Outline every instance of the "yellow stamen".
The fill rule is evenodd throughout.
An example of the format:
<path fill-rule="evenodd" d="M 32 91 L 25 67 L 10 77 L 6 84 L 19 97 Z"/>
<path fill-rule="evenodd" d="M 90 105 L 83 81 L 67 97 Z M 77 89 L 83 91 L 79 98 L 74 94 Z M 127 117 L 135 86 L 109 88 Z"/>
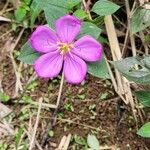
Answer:
<path fill-rule="evenodd" d="M 56 43 L 58 44 L 58 49 L 60 50 L 60 54 L 65 54 L 70 51 L 72 46 L 73 46 L 73 44 L 69 44 L 61 42 Z"/>

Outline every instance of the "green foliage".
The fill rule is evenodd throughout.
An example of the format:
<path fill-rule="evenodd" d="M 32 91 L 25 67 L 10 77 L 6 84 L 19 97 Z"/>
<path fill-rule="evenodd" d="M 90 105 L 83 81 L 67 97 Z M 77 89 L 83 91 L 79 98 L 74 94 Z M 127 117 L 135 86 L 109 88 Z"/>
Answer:
<path fill-rule="evenodd" d="M 86 97 L 86 95 L 84 94 L 78 94 L 77 97 L 82 100 L 84 100 Z"/>
<path fill-rule="evenodd" d="M 0 101 L 5 102 L 9 101 L 10 97 L 6 94 L 0 91 Z"/>
<path fill-rule="evenodd" d="M 93 7 L 92 10 L 94 12 L 101 16 L 106 16 L 112 14 L 117 11 L 117 10 L 121 7 L 112 2 L 107 0 L 100 0 L 96 2 Z"/>
<path fill-rule="evenodd" d="M 16 150 L 18 150 L 19 145 L 20 141 L 22 135 L 24 130 L 22 129 L 24 128 L 20 128 L 17 132 L 15 136 L 15 146 Z"/>
<path fill-rule="evenodd" d="M 132 33 L 135 33 L 145 29 L 146 27 L 150 26 L 150 10 L 148 9 L 146 9 L 140 8 L 136 10 L 132 17 L 131 25 L 131 29 Z"/>
<path fill-rule="evenodd" d="M 25 8 L 23 7 L 19 7 L 15 12 L 15 17 L 18 22 L 23 21 L 24 18 L 27 12 Z"/>
<path fill-rule="evenodd" d="M 150 122 L 145 123 L 138 131 L 137 134 L 143 137 L 150 138 Z"/>
<path fill-rule="evenodd" d="M 17 27 L 17 24 L 24 24 L 22 25 L 26 28 L 35 26 L 34 25 L 34 23 L 36 19 L 41 11 L 41 9 L 38 4 L 37 4 L 35 0 L 23 0 L 25 1 L 21 2 L 21 4 L 15 11 L 15 19 L 17 22 L 18 23 L 13 23 L 12 25 Z M 30 21 L 30 25 L 29 23 Z"/>
<path fill-rule="evenodd" d="M 24 95 L 22 98 L 23 102 L 28 103 L 32 104 L 31 103 L 33 102 L 32 97 Z"/>
<path fill-rule="evenodd" d="M 27 105 L 21 109 L 21 113 L 19 117 L 19 120 L 22 121 L 29 119 L 30 110 L 29 109 Z"/>
<path fill-rule="evenodd" d="M 71 11 L 71 8 L 78 4 L 81 1 L 79 0 L 60 0 L 62 1 L 58 0 L 45 0 L 43 4 L 43 1 L 39 0 L 34 0 L 38 3 L 36 4 L 39 4 L 40 8 L 43 9 L 46 17 L 46 19 L 50 27 L 54 28 L 55 26 L 55 20 L 59 18 L 59 17 L 64 15 L 70 12 L 68 11 Z"/>
<path fill-rule="evenodd" d="M 74 135 L 74 137 L 73 137 L 75 142 L 78 144 L 86 146 L 87 144 L 86 140 L 82 137 L 78 135 Z"/>
<path fill-rule="evenodd" d="M 150 91 L 136 91 L 135 94 L 136 98 L 137 97 L 141 104 L 143 104 L 145 106 L 150 107 Z"/>
<path fill-rule="evenodd" d="M 21 54 L 19 55 L 18 60 L 20 60 L 25 63 L 28 64 L 32 65 L 30 64 L 34 64 L 35 60 L 40 56 L 40 54 L 34 51 L 31 47 L 28 42 L 26 43 L 25 43 L 21 50 Z"/>
<path fill-rule="evenodd" d="M 96 108 L 96 104 L 92 104 L 89 106 L 89 110 L 95 110 Z"/>
<path fill-rule="evenodd" d="M 24 0 L 24 4 L 25 2 L 28 6 L 32 0 Z"/>
<path fill-rule="evenodd" d="M 0 143 L 0 150 L 8 150 L 8 145 L 5 143 Z"/>
<path fill-rule="evenodd" d="M 72 112 L 74 111 L 74 107 L 73 107 L 72 103 L 66 103 L 64 106 L 65 109 L 69 111 L 73 111 Z"/>
<path fill-rule="evenodd" d="M 35 0 L 33 0 L 32 4 L 31 2 L 30 11 L 30 16 L 31 14 L 30 19 L 30 26 L 33 27 L 34 25 L 34 23 L 36 19 L 40 13 L 42 9 L 40 8 L 39 4 L 37 4 Z"/>
<path fill-rule="evenodd" d="M 79 38 L 84 36 L 85 35 L 90 35 L 96 39 L 98 38 L 101 32 L 101 29 L 99 28 L 94 24 L 90 22 L 83 22 L 81 29 L 81 31 L 78 37 Z"/>
<path fill-rule="evenodd" d="M 92 74 L 92 75 L 97 77 L 100 78 L 106 79 L 110 78 L 107 66 L 105 59 L 106 58 L 101 58 L 103 59 L 97 62 L 88 63 L 88 73 Z"/>
<path fill-rule="evenodd" d="M 101 93 L 100 99 L 103 100 L 107 99 L 107 98 L 109 94 L 107 91 L 105 93 Z"/>
<path fill-rule="evenodd" d="M 99 150 L 100 149 L 100 145 L 98 140 L 97 139 L 95 135 L 88 134 L 87 140 L 88 146 L 94 150 Z"/>
<path fill-rule="evenodd" d="M 87 17 L 87 13 L 81 9 L 77 9 L 74 13 L 74 15 L 81 19 L 83 19 Z"/>
<path fill-rule="evenodd" d="M 114 66 L 129 80 L 139 83 L 145 84 L 149 84 L 150 82 L 150 56 L 146 56 L 142 58 L 140 57 L 129 57 L 125 59 L 119 61 L 113 62 Z"/>
<path fill-rule="evenodd" d="M 54 131 L 53 130 L 49 130 L 48 133 L 49 137 L 53 137 L 54 135 Z"/>
<path fill-rule="evenodd" d="M 35 81 L 33 81 L 27 85 L 27 90 L 34 91 L 35 89 L 38 85 L 39 84 Z"/>
<path fill-rule="evenodd" d="M 150 40 L 150 35 L 145 35 L 144 39 L 146 43 L 147 41 L 149 44 Z"/>

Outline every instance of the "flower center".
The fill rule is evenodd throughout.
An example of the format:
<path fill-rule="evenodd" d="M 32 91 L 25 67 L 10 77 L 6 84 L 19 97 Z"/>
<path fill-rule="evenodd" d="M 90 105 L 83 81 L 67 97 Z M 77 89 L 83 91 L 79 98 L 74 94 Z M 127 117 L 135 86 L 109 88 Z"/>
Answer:
<path fill-rule="evenodd" d="M 70 51 L 72 46 L 73 46 L 73 44 L 69 44 L 61 42 L 56 43 L 58 44 L 58 49 L 60 50 L 60 54 L 64 54 L 63 55 Z"/>

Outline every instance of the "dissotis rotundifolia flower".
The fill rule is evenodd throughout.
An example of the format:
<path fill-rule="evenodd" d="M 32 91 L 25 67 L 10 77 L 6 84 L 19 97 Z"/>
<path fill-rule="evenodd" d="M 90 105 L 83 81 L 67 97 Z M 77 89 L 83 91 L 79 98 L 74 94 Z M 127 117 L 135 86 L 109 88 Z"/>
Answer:
<path fill-rule="evenodd" d="M 56 32 L 54 31 L 50 28 L 46 26 L 40 26 L 35 30 L 31 36 L 30 41 L 32 48 L 42 54 L 39 58 L 35 61 L 34 68 L 38 76 L 45 78 L 49 78 L 56 77 L 61 71 L 63 67 L 63 69 L 64 75 L 66 80 L 70 83 L 79 83 L 85 78 L 87 70 L 87 66 L 85 62 L 86 61 L 91 62 L 100 60 L 102 57 L 102 45 L 98 42 L 92 37 L 88 35 L 84 36 L 78 40 L 76 40 L 76 38 L 80 31 L 81 25 L 81 21 L 77 18 L 74 16 L 70 15 L 66 15 L 56 20 Z"/>

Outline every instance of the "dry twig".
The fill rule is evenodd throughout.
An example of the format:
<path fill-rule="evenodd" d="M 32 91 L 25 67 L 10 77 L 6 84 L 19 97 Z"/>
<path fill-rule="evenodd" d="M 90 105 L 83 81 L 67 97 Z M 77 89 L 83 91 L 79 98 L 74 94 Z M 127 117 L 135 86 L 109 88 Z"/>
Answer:
<path fill-rule="evenodd" d="M 10 57 L 13 65 L 14 73 L 15 71 L 16 81 L 15 90 L 14 97 L 17 97 L 18 95 L 19 90 L 20 90 L 24 89 L 22 88 L 22 84 L 20 80 L 21 76 L 21 74 L 18 69 L 17 65 L 13 56 L 13 51 L 19 42 L 24 32 L 24 28 L 23 28 L 20 33 L 18 37 L 15 42 L 15 44 L 14 42 L 11 46 Z M 20 70 L 20 67 L 19 68 Z"/>
<path fill-rule="evenodd" d="M 67 135 L 69 136 L 63 136 L 59 145 L 57 149 L 54 150 L 67 150 L 68 149 L 71 138 L 71 134 Z"/>
<path fill-rule="evenodd" d="M 3 22 L 1 21 L 6 22 L 10 22 L 12 21 L 8 18 L 1 16 L 0 17 L 0 21 Z"/>
<path fill-rule="evenodd" d="M 7 7 L 9 3 L 9 1 L 7 0 L 3 8 L 0 12 L 0 15 L 2 15 Z"/>
<path fill-rule="evenodd" d="M 114 61 L 122 59 L 121 55 L 121 51 L 119 45 L 119 44 L 115 30 L 114 24 L 112 18 L 112 16 L 106 16 L 105 19 L 104 19 L 107 32 L 110 46 L 112 55 Z M 135 119 L 137 120 L 136 116 L 134 103 L 131 91 L 129 82 L 123 77 L 120 74 L 116 69 L 115 72 L 117 83 L 117 90 L 116 92 L 120 95 L 118 96 L 124 97 L 126 97 L 122 99 L 127 105 L 129 102 L 132 108 L 133 114 Z"/>
<path fill-rule="evenodd" d="M 40 117 L 40 114 L 42 106 L 42 100 L 44 99 L 40 98 L 39 101 L 39 108 L 38 109 L 36 121 L 34 127 L 32 137 L 30 141 L 30 145 L 29 150 L 32 150 L 33 146 L 34 148 L 35 142 L 35 138 L 38 125 Z"/>
<path fill-rule="evenodd" d="M 125 0 L 125 1 L 126 10 L 127 14 L 128 28 L 130 36 L 130 39 L 132 51 L 133 56 L 136 56 L 137 50 L 136 49 L 135 38 L 131 31 L 131 20 L 129 20 L 133 17 L 132 16 L 134 9 L 134 4 L 132 9 L 130 12 L 130 8 L 128 0 Z M 130 103 L 133 111 L 134 109 L 135 111 L 135 104 L 133 104 L 137 102 L 135 101 L 134 103 L 133 99 L 133 97 L 130 101 Z M 142 122 L 143 122 L 143 119 L 140 109 L 138 109 L 138 113 Z M 147 54 L 148 52 L 148 50 L 145 44 L 146 52 Z M 140 37 L 141 35 L 143 39 L 143 35 L 141 32 Z M 142 41 L 144 45 L 144 41 L 142 39 Z M 132 93 L 129 94 L 132 96 Z M 129 85 L 129 82 L 128 83 Z M 134 115 L 135 117 L 135 114 Z"/>

